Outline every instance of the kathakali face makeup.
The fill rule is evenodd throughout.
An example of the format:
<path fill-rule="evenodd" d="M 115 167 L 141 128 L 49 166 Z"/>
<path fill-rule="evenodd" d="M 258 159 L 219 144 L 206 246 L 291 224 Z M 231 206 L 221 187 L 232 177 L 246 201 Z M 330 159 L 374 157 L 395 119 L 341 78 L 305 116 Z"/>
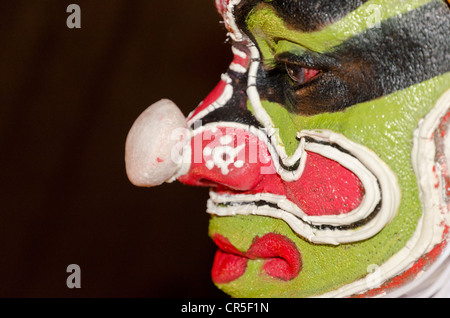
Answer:
<path fill-rule="evenodd" d="M 218 247 L 212 270 L 212 279 L 219 288 L 235 297 L 344 297 L 412 294 L 421 288 L 419 273 L 435 272 L 448 254 L 450 176 L 448 172 L 450 145 L 448 134 L 450 111 L 450 42 L 446 36 L 450 27 L 450 8 L 444 0 L 341 0 L 337 1 L 275 0 L 215 0 L 231 38 L 234 59 L 216 87 L 186 119 L 172 102 L 163 100 L 149 107 L 137 120 L 130 131 L 126 147 L 127 172 L 134 185 L 151 186 L 176 180 L 186 184 L 211 188 L 206 211 L 211 214 L 209 234 Z"/>

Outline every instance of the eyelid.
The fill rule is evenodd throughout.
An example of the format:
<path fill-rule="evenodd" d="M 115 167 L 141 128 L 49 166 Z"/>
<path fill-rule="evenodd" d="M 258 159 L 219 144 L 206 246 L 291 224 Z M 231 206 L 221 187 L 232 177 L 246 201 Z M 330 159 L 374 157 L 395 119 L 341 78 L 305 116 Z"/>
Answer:
<path fill-rule="evenodd" d="M 280 55 L 276 55 L 274 58 L 278 64 L 296 65 L 301 67 L 308 68 L 313 68 L 312 64 L 305 61 L 297 56 L 293 55 L 292 54 L 292 57 L 290 53 L 283 53 Z"/>
<path fill-rule="evenodd" d="M 279 63 L 284 63 L 301 66 L 302 67 L 322 70 L 324 71 L 328 70 L 337 66 L 337 62 L 333 58 L 323 55 L 315 53 L 305 52 L 301 54 L 296 54 L 289 52 L 285 52 L 274 55 L 274 59 Z"/>

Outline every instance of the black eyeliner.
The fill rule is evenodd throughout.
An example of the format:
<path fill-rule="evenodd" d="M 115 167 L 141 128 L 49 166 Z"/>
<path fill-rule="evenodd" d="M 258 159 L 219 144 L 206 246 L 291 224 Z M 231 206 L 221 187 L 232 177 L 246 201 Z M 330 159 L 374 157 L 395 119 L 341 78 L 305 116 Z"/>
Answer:
<path fill-rule="evenodd" d="M 321 70 L 326 71 L 337 67 L 339 64 L 335 59 L 329 56 L 317 53 L 311 51 L 307 51 L 300 55 L 289 52 L 284 52 L 276 55 L 275 58 L 276 61 L 279 62 L 298 65 L 302 67 Z"/>

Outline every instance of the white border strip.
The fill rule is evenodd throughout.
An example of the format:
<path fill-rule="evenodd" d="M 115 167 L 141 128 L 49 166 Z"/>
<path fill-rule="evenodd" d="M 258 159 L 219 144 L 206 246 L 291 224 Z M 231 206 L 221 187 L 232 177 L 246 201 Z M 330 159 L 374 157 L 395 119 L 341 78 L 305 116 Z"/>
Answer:
<path fill-rule="evenodd" d="M 271 194 L 243 195 L 221 195 L 213 194 L 208 204 L 207 212 L 222 216 L 230 216 L 238 214 L 245 215 L 251 214 L 269 216 L 282 219 L 287 222 L 296 233 L 314 243 L 334 245 L 364 240 L 378 233 L 386 224 L 390 222 L 397 212 L 401 197 L 396 176 L 375 153 L 360 145 L 351 141 L 339 134 L 326 130 L 320 131 L 302 131 L 300 135 L 302 140 L 307 136 L 320 141 L 332 142 L 349 151 L 350 155 L 330 146 L 312 142 L 304 142 L 304 149 L 321 155 L 337 162 L 357 175 L 365 190 L 365 195 L 360 205 L 354 210 L 347 214 L 320 216 L 308 216 L 300 208 L 283 196 L 278 196 Z M 365 218 L 373 212 L 380 200 L 382 199 L 381 207 L 374 219 L 355 229 L 343 230 L 319 229 L 309 225 L 327 225 L 336 226 L 349 225 Z M 279 209 L 266 206 L 258 206 L 248 202 L 263 200 L 277 205 Z M 245 202 L 250 204 L 235 206 L 220 206 L 219 203 L 241 203 Z M 263 133 L 258 129 L 254 129 L 250 126 L 239 125 L 241 129 Z M 266 143 L 270 152 L 272 152 L 270 144 L 266 138 L 262 139 L 259 133 L 258 138 Z M 304 167 L 298 168 L 303 172 Z M 276 167 L 278 171 L 281 167 Z"/>
<path fill-rule="evenodd" d="M 225 86 L 224 90 L 220 96 L 213 102 L 208 106 L 197 114 L 191 118 L 191 114 L 188 116 L 187 127 L 189 127 L 202 118 L 211 112 L 226 105 L 228 101 L 232 98 L 233 92 L 233 86 L 231 85 L 232 79 L 225 73 L 221 75 L 221 80 L 225 82 Z"/>

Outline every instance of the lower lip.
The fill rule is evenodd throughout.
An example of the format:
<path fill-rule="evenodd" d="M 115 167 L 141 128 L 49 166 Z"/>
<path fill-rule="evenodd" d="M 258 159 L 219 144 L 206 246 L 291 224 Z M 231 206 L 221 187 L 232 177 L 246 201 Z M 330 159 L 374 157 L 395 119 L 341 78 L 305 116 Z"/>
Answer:
<path fill-rule="evenodd" d="M 231 244 L 227 238 L 219 234 L 213 235 L 213 240 L 219 248 L 215 255 L 213 267 L 211 272 L 213 281 L 218 284 L 228 283 L 235 280 L 244 274 L 249 260 L 260 259 L 264 259 L 263 271 L 268 275 L 274 278 L 284 281 L 288 281 L 298 276 L 302 268 L 302 261 L 300 253 L 293 241 L 280 234 L 268 233 L 261 237 L 255 237 L 251 246 L 246 253 L 238 250 Z"/>

